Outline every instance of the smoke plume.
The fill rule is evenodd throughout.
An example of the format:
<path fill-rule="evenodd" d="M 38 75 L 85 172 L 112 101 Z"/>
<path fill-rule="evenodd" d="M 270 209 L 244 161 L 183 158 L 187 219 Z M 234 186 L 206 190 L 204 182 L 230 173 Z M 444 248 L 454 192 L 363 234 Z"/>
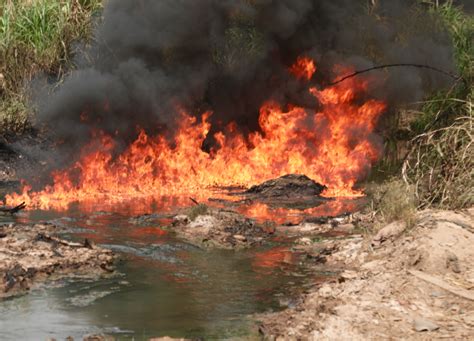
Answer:
<path fill-rule="evenodd" d="M 299 81 L 289 74 L 288 69 L 298 56 L 305 55 L 316 59 L 318 74 L 311 80 L 315 86 L 333 81 L 333 65 L 350 65 L 358 69 L 386 63 L 415 63 L 426 64 L 449 71 L 453 70 L 453 52 L 449 38 L 435 18 L 413 1 L 293 0 L 108 0 L 94 34 L 94 44 L 77 56 L 77 68 L 52 92 L 46 88 L 38 97 L 38 122 L 46 124 L 65 150 L 71 151 L 89 141 L 93 131 L 100 130 L 112 135 L 124 146 L 136 138 L 139 126 L 150 133 L 173 134 L 181 109 L 196 116 L 211 109 L 214 133 L 233 121 L 243 133 L 258 130 L 258 110 L 265 101 L 273 100 L 283 105 L 291 104 L 314 109 L 319 105 Z M 381 79 L 369 91 L 369 95 L 386 101 L 391 108 L 422 99 L 427 92 L 445 86 L 450 80 L 447 76 L 426 70 L 410 68 L 397 68 L 374 73 Z M 212 136 L 205 143 L 212 145 Z"/>

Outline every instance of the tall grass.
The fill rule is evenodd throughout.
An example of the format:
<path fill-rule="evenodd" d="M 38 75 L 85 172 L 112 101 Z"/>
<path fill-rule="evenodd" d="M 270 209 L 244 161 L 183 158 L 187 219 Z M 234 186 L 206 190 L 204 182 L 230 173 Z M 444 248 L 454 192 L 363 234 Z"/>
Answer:
<path fill-rule="evenodd" d="M 402 171 L 405 182 L 415 188 L 415 193 L 419 207 L 459 208 L 470 207 L 474 204 L 474 113 L 473 109 L 474 103 L 457 99 L 449 99 L 460 104 L 462 110 L 458 114 L 458 116 L 450 126 L 430 130 L 417 136 L 413 141 L 413 147 L 404 163 Z"/>
<path fill-rule="evenodd" d="M 70 67 L 73 42 L 90 38 L 92 18 L 99 10 L 101 6 L 101 0 L 3 0 L 0 4 L 0 71 L 2 82 L 0 82 L 0 97 L 2 101 L 0 108 L 0 130 L 10 129 L 16 125 L 16 119 L 24 123 L 25 86 L 38 71 L 44 72 L 51 76 L 59 78 L 66 68 Z M 15 108 L 23 108 L 16 113 Z"/>
<path fill-rule="evenodd" d="M 415 193 L 419 207 L 460 208 L 474 206 L 474 121 L 473 110 L 474 88 L 474 17 L 463 12 L 461 8 L 454 6 L 452 1 L 447 1 L 441 5 L 433 6 L 432 10 L 435 14 L 440 15 L 451 34 L 452 38 L 457 69 L 463 79 L 446 92 L 437 94 L 428 99 L 418 114 L 418 119 L 411 123 L 412 131 L 417 134 L 411 142 L 411 149 L 403 165 L 402 171 L 405 182 L 415 188 Z"/>
<path fill-rule="evenodd" d="M 421 109 L 417 114 L 417 119 L 412 122 L 410 126 L 412 130 L 415 134 L 420 134 L 430 129 L 440 128 L 452 124 L 464 111 L 462 101 L 470 101 L 474 96 L 474 90 L 473 86 L 474 78 L 474 17 L 463 12 L 461 7 L 454 6 L 452 1 L 447 1 L 442 4 L 437 6 L 433 5 L 431 12 L 435 15 L 439 16 L 449 32 L 452 40 L 457 72 L 462 78 L 447 91 L 437 93 L 427 100 Z M 453 98 L 460 99 L 461 101 L 452 101 Z"/>

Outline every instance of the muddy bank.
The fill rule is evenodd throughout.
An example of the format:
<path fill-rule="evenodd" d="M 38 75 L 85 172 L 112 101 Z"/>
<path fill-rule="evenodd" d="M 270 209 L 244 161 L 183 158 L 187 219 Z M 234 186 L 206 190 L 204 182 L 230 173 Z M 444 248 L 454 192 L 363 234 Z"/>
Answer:
<path fill-rule="evenodd" d="M 173 222 L 169 228 L 180 238 L 196 246 L 206 248 L 237 249 L 242 249 L 260 245 L 274 235 L 275 229 L 272 224 L 258 224 L 252 219 L 250 219 L 234 211 L 226 209 L 212 207 L 202 204 L 184 210 L 173 218 Z"/>
<path fill-rule="evenodd" d="M 11 224 L 0 225 L 0 298 L 21 294 L 47 281 L 76 277 L 85 278 L 96 278 L 113 273 L 113 265 L 115 257 L 112 251 L 101 248 L 86 240 L 82 243 L 74 243 L 59 238 L 54 235 L 61 232 L 59 227 L 51 224 Z"/>
<path fill-rule="evenodd" d="M 370 238 L 355 238 L 338 241 L 334 246 L 333 252 L 325 257 L 328 264 L 344 269 L 334 281 L 317 286 L 304 295 L 300 304 L 282 312 L 257 316 L 262 323 L 260 331 L 268 339 L 288 340 L 297 339 L 331 340 L 340 339 L 360 340 L 375 339 L 413 339 L 417 340 L 440 339 L 470 339 L 474 336 L 474 209 L 462 212 L 438 211 L 425 211 L 418 213 L 418 223 L 408 230 L 402 222 L 392 223 Z M 315 243 L 307 246 L 308 251 L 315 247 Z"/>
<path fill-rule="evenodd" d="M 201 204 L 183 210 L 172 218 L 172 223 L 166 228 L 174 233 L 180 238 L 193 245 L 204 248 L 216 248 L 237 250 L 260 246 L 267 242 L 271 242 L 274 238 L 289 240 L 296 239 L 296 244 L 306 244 L 305 240 L 313 238 L 320 239 L 342 236 L 347 236 L 356 232 L 361 221 L 361 215 L 357 213 L 336 217 L 308 217 L 297 224 L 278 224 L 272 220 L 257 221 L 233 210 L 213 207 Z M 133 221 L 146 221 L 154 215 L 145 215 L 142 220 L 134 217 Z"/>

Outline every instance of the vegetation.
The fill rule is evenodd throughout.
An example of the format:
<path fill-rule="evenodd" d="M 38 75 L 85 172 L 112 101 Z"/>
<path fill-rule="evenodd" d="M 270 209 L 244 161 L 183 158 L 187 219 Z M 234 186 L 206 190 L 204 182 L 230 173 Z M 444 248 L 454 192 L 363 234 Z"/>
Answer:
<path fill-rule="evenodd" d="M 460 208 L 474 206 L 474 120 L 473 105 L 472 101 L 451 99 L 450 100 L 461 106 L 458 116 L 451 125 L 436 129 L 432 129 L 416 137 L 413 141 L 413 146 L 403 166 L 403 176 L 406 182 L 414 186 L 420 207 L 434 206 L 444 208 Z"/>
<path fill-rule="evenodd" d="M 414 190 L 414 186 L 408 185 L 398 178 L 390 178 L 383 183 L 370 186 L 367 191 L 371 199 L 371 204 L 369 208 L 372 214 L 376 215 L 380 224 L 376 224 L 373 228 L 373 231 L 391 222 L 399 220 L 404 221 L 408 227 L 412 227 L 416 221 L 416 200 Z"/>
<path fill-rule="evenodd" d="M 188 215 L 188 216 L 191 221 L 195 221 L 198 216 L 205 215 L 207 214 L 209 209 L 207 205 L 203 204 L 199 204 L 197 205 L 192 207 L 189 212 Z"/>
<path fill-rule="evenodd" d="M 397 132 L 388 142 L 395 151 L 399 140 L 410 140 L 408 156 L 403 166 L 403 178 L 421 207 L 435 206 L 449 208 L 473 205 L 473 170 L 472 100 L 474 96 L 474 17 L 466 14 L 451 1 L 422 1 L 433 15 L 439 17 L 451 34 L 454 48 L 458 74 L 462 77 L 447 91 L 436 94 L 426 101 L 418 111 L 404 112 L 403 123 L 408 128 L 401 137 Z M 29 125 L 27 106 L 27 85 L 34 75 L 41 72 L 54 82 L 59 81 L 66 71 L 72 68 L 75 42 L 86 42 L 90 40 L 94 19 L 100 11 L 103 0 L 0 0 L 0 133 L 24 131 Z M 262 38 L 252 23 L 239 13 L 234 13 L 231 24 L 227 30 L 225 42 L 216 43 L 213 57 L 217 65 L 232 69 L 240 67 L 247 60 L 259 58 Z M 382 205 L 379 210 L 387 220 L 404 214 L 404 206 L 396 201 L 401 199 L 390 190 L 377 203 Z M 400 170 L 399 152 L 395 157 L 389 155 L 380 165 L 385 177 L 394 169 Z M 392 213 L 384 207 L 389 200 L 394 200 Z M 389 124 L 400 127 L 399 117 Z M 392 179 L 385 186 L 395 186 Z"/>
<path fill-rule="evenodd" d="M 0 6 L 0 132 L 13 131 L 17 132 L 25 129 L 28 125 L 26 105 L 26 85 L 37 72 L 44 72 L 48 77 L 58 80 L 67 68 L 71 67 L 71 58 L 75 41 L 85 41 L 90 37 L 93 18 L 100 8 L 102 1 L 98 0 L 1 0 Z"/>
<path fill-rule="evenodd" d="M 474 90 L 472 85 L 474 80 L 474 17 L 464 13 L 461 8 L 454 6 L 451 1 L 449 1 L 439 6 L 433 6 L 431 10 L 435 15 L 439 15 L 447 29 L 451 34 L 454 50 L 454 55 L 456 63 L 457 71 L 461 78 L 452 88 L 447 91 L 436 94 L 426 101 L 421 110 L 417 113 L 417 119 L 411 123 L 411 128 L 414 133 L 420 134 L 425 132 L 430 129 L 443 127 L 449 125 L 463 113 L 463 101 L 452 101 L 453 98 L 464 100 L 471 100 L 474 94 Z"/>
<path fill-rule="evenodd" d="M 433 95 L 422 104 L 419 110 L 404 111 L 391 122 L 393 127 L 393 137 L 389 140 L 389 155 L 379 164 L 378 177 L 382 173 L 395 175 L 400 179 L 400 172 L 406 185 L 397 180 L 390 179 L 374 192 L 369 193 L 374 197 L 373 202 L 374 207 L 387 222 L 398 216 L 401 220 L 406 214 L 403 202 L 411 202 L 419 208 L 433 207 L 449 209 L 468 207 L 474 205 L 474 146 L 472 102 L 474 95 L 474 17 L 466 14 L 461 8 L 454 6 L 452 0 L 441 3 L 432 1 L 429 9 L 432 14 L 439 17 L 450 33 L 453 43 L 457 74 L 461 77 L 450 89 Z M 400 153 L 397 144 L 403 140 L 410 141 L 404 144 L 408 152 Z M 383 195 L 385 186 L 387 195 Z M 393 206 L 393 211 L 386 209 Z"/>
<path fill-rule="evenodd" d="M 459 208 L 472 206 L 474 202 L 474 139 L 473 128 L 474 124 L 473 109 L 474 86 L 474 17 L 467 15 L 459 8 L 454 7 L 451 0 L 439 6 L 433 6 L 432 11 L 440 15 L 451 33 L 458 72 L 462 78 L 450 89 L 446 92 L 437 94 L 425 103 L 417 117 L 411 124 L 411 130 L 417 134 L 411 141 L 410 150 L 404 163 L 402 171 L 405 182 L 414 187 L 419 207 Z"/>

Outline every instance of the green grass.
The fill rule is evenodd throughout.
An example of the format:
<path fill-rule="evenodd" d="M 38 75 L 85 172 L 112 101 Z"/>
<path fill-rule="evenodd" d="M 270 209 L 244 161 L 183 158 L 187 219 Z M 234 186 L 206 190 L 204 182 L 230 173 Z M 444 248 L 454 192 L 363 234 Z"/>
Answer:
<path fill-rule="evenodd" d="M 450 33 L 454 49 L 454 56 L 456 64 L 457 72 L 462 78 L 458 83 L 453 85 L 449 90 L 437 93 L 427 99 L 417 115 L 417 119 L 412 122 L 410 127 L 415 135 L 420 134 L 430 129 L 438 128 L 450 125 L 463 111 L 463 103 L 460 101 L 452 101 L 453 98 L 464 100 L 471 100 L 474 96 L 473 84 L 474 80 L 474 17 L 463 12 L 462 8 L 454 6 L 450 0 L 437 7 L 435 6 L 431 7 L 432 14 L 440 17 L 442 22 Z"/>
<path fill-rule="evenodd" d="M 0 98 L 2 102 L 0 109 L 0 131 L 7 131 L 24 128 L 28 121 L 25 114 L 27 91 L 25 85 L 39 72 L 45 73 L 50 77 L 60 78 L 65 71 L 71 67 L 72 46 L 74 41 L 83 41 L 89 39 L 91 35 L 93 18 L 101 8 L 101 0 L 74 0 L 70 1 L 62 0 L 2 0 L 0 5 Z"/>

